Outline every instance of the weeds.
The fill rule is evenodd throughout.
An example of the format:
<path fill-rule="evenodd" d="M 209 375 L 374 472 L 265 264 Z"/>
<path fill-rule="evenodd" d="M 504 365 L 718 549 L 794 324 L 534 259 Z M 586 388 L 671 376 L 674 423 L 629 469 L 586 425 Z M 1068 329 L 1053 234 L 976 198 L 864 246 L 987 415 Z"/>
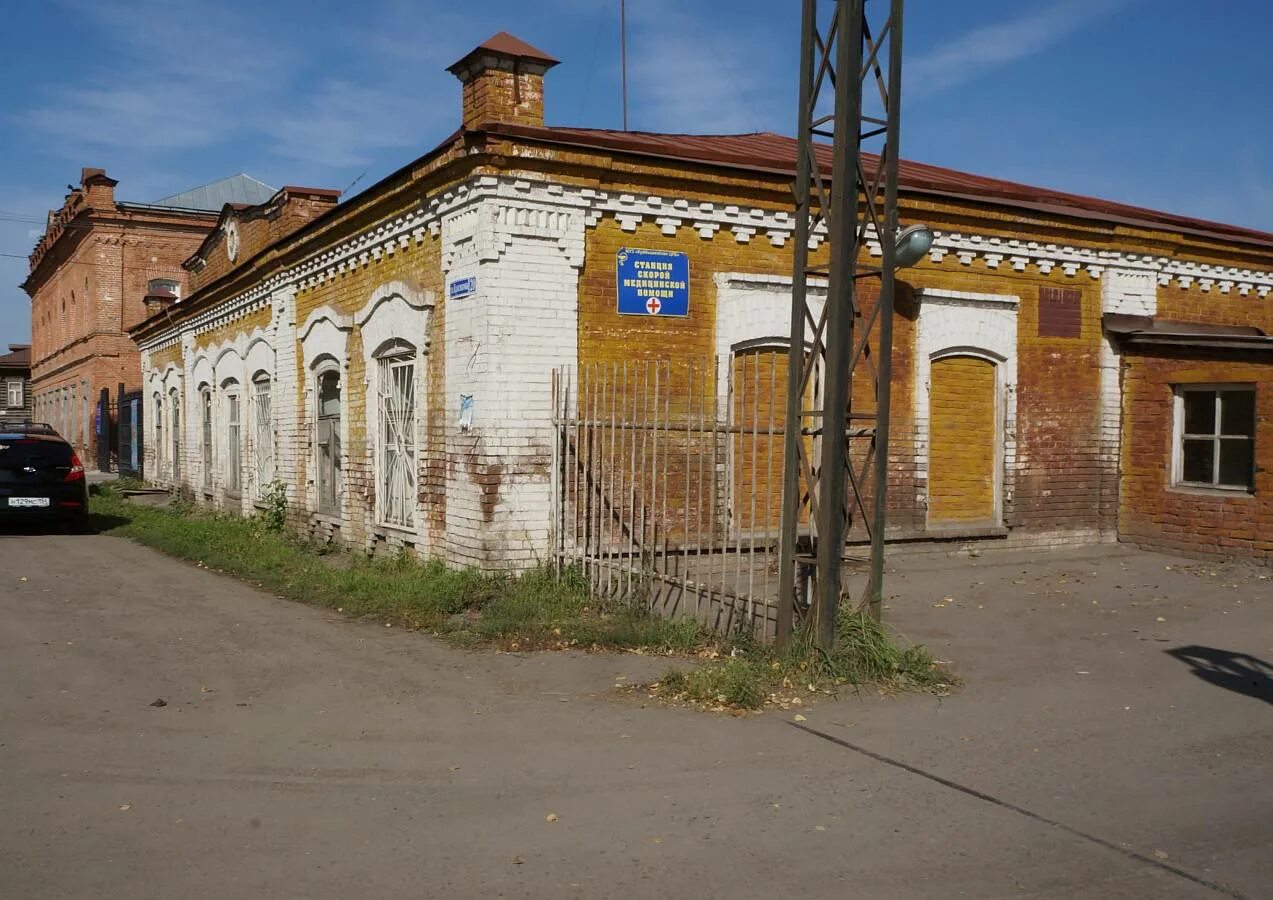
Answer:
<path fill-rule="evenodd" d="M 318 548 L 290 536 L 272 504 L 256 519 L 210 513 L 181 500 L 160 508 L 128 503 L 115 485 L 97 487 L 89 504 L 97 528 L 126 537 L 212 570 L 234 575 L 280 597 L 334 609 L 345 614 L 428 631 L 462 646 L 494 645 L 514 649 L 596 647 L 697 655 L 705 661 L 691 670 L 670 672 L 650 690 L 665 698 L 716 707 L 753 709 L 809 693 L 833 693 L 847 685 L 878 685 L 882 690 L 947 692 L 954 682 L 922 647 L 908 646 L 864 614 L 841 611 L 838 645 L 834 652 L 824 653 L 804 635 L 782 656 L 742 634 L 723 640 L 689 619 L 663 619 L 631 604 L 597 599 L 580 572 L 555 573 L 542 569 L 516 576 L 450 569 L 438 560 L 422 561 L 409 554 L 371 558 L 343 552 L 329 544 Z"/>
<path fill-rule="evenodd" d="M 735 646 L 728 658 L 708 663 L 689 672 L 669 671 L 658 684 L 659 694 L 674 699 L 702 704 L 757 709 L 769 702 L 796 701 L 804 694 L 834 694 L 843 687 L 873 685 L 885 691 L 921 691 L 943 694 L 953 688 L 957 680 L 937 665 L 931 653 L 923 647 L 909 645 L 863 612 L 841 610 L 837 626 L 837 647 L 829 653 L 819 648 L 808 632 L 798 635 L 786 653 L 779 655 L 770 648 L 754 644 Z"/>
<path fill-rule="evenodd" d="M 121 535 L 212 570 L 234 575 L 281 597 L 330 608 L 351 616 L 371 618 L 414 629 L 424 629 L 464 645 L 494 644 L 522 649 L 575 646 L 649 649 L 658 652 L 685 652 L 711 645 L 716 639 L 693 621 L 660 619 L 627 604 L 599 602 L 592 597 L 582 576 L 569 572 L 559 576 L 542 569 L 518 577 L 449 568 L 437 560 L 422 561 L 409 554 L 371 558 L 310 546 L 286 534 L 266 513 L 254 519 L 208 513 L 180 500 L 160 509 L 128 503 L 113 486 L 103 485 L 92 497 L 90 507 L 99 530 Z"/>
<path fill-rule="evenodd" d="M 260 515 L 262 522 L 267 529 L 274 532 L 282 532 L 286 526 L 287 510 L 287 495 L 285 483 L 278 479 L 274 479 L 265 487 L 262 498 L 265 505 Z"/>

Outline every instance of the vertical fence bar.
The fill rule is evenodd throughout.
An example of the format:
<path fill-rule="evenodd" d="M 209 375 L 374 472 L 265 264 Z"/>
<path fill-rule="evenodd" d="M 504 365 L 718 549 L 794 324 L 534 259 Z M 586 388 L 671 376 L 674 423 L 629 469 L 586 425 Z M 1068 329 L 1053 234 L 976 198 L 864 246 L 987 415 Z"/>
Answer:
<path fill-rule="evenodd" d="M 778 368 L 778 357 L 771 358 L 768 413 L 766 477 L 766 526 L 765 530 L 767 547 L 773 547 L 774 515 L 774 494 L 773 465 L 775 453 L 775 406 L 778 401 L 776 375 Z M 768 617 L 767 606 L 772 600 L 772 583 L 769 560 L 769 553 L 767 549 L 762 590 L 766 607 L 764 626 L 766 632 L 768 627 Z"/>
<path fill-rule="evenodd" d="M 622 598 L 626 597 L 628 560 L 625 531 L 629 530 L 631 521 L 626 512 L 626 500 L 627 472 L 625 464 L 625 455 L 627 436 L 627 402 L 629 361 L 623 360 L 619 382 L 617 412 L 617 425 L 619 432 L 617 436 L 618 450 L 614 465 L 618 473 L 614 491 L 615 517 L 617 530 L 615 548 L 618 565 L 616 592 Z"/>
<path fill-rule="evenodd" d="M 709 456 L 710 469 L 708 478 L 710 485 L 710 502 L 708 516 L 708 527 L 709 553 L 703 578 L 708 594 L 709 602 L 713 597 L 713 586 L 716 563 L 720 554 L 716 526 L 716 513 L 719 502 L 717 478 L 717 445 L 719 438 L 719 421 L 720 417 L 719 402 L 720 356 L 713 356 L 713 370 L 716 375 L 716 380 L 713 386 L 711 425 L 709 435 L 710 447 L 705 455 Z"/>
<path fill-rule="evenodd" d="M 697 551 L 695 561 L 695 586 L 703 603 L 704 569 L 704 558 L 710 558 L 710 550 L 705 551 L 709 545 L 709 539 L 706 543 L 703 527 L 706 511 L 703 505 L 711 503 L 711 498 L 706 496 L 704 472 L 705 465 L 709 402 L 714 391 L 715 369 L 710 370 L 713 377 L 708 379 L 708 369 L 704 369 L 703 391 L 700 401 L 698 428 L 696 441 L 697 471 L 697 480 L 699 496 L 695 526 Z M 711 598 L 710 591 L 707 591 L 706 601 L 710 606 Z"/>
<path fill-rule="evenodd" d="M 552 408 L 551 420 L 552 434 L 550 456 L 550 495 L 549 538 L 550 557 L 549 566 L 552 573 L 559 577 L 561 573 L 560 557 L 558 551 L 560 505 L 559 500 L 560 486 L 559 481 L 560 457 L 559 448 L 561 431 L 559 409 L 560 405 L 559 386 L 561 367 L 555 367 L 551 373 L 550 395 Z"/>
<path fill-rule="evenodd" d="M 640 576 L 644 582 L 646 568 L 649 564 L 648 557 L 649 548 L 648 507 L 646 500 L 646 487 L 649 483 L 646 473 L 649 462 L 647 453 L 649 443 L 650 407 L 649 374 L 650 367 L 648 361 L 643 361 L 641 369 L 642 389 L 640 400 L 642 425 L 639 470 L 638 492 L 634 500 L 634 511 L 638 498 L 640 502 L 641 513 L 640 538 Z M 647 606 L 651 598 L 647 596 L 642 602 Z"/>
<path fill-rule="evenodd" d="M 661 362 L 656 360 L 654 364 L 654 389 L 651 397 L 652 425 L 652 456 L 650 464 L 651 501 L 650 514 L 652 520 L 651 567 L 660 574 L 664 571 L 662 567 L 663 563 L 658 554 L 658 543 L 662 530 L 662 523 L 658 517 L 660 488 L 659 481 L 661 470 L 659 464 L 659 405 L 661 398 Z"/>
<path fill-rule="evenodd" d="M 668 478 L 667 463 L 671 461 L 672 455 L 672 362 L 667 362 L 667 377 L 663 383 L 663 424 L 667 430 L 667 445 L 663 450 L 663 460 L 665 464 L 663 468 L 663 509 L 661 521 L 663 533 L 663 558 L 666 564 L 671 558 L 671 548 L 668 544 L 668 533 L 672 532 L 667 520 L 667 495 L 671 488 L 671 482 Z M 676 570 L 681 570 L 678 564 Z"/>
<path fill-rule="evenodd" d="M 599 505 L 604 519 L 600 533 L 604 539 L 602 553 L 606 563 L 606 594 L 613 597 L 615 572 L 615 559 L 612 553 L 613 543 L 613 499 L 615 474 L 613 466 L 616 439 L 615 418 L 616 397 L 618 378 L 618 363 L 612 360 L 608 389 L 608 408 L 605 418 L 608 424 L 609 449 L 607 453 L 603 443 L 603 452 L 602 501 Z"/>
<path fill-rule="evenodd" d="M 583 559 L 581 543 L 581 525 L 582 493 L 580 489 L 582 468 L 582 427 L 580 423 L 583 410 L 582 388 L 583 369 L 576 365 L 574 373 L 575 393 L 573 405 L 570 409 L 574 434 L 574 443 L 573 460 L 569 463 L 574 485 L 574 491 L 571 499 L 572 507 L 572 546 L 571 551 L 574 564 L 582 571 Z"/>

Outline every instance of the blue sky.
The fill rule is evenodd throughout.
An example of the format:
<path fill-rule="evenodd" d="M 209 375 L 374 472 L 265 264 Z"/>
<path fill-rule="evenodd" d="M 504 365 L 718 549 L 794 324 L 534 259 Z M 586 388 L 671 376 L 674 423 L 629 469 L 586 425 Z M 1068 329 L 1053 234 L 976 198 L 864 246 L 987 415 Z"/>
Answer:
<path fill-rule="evenodd" d="M 459 123 L 459 86 L 444 68 L 495 31 L 507 30 L 563 60 L 546 82 L 548 123 L 619 128 L 618 0 L 274 0 L 270 2 L 145 0 L 1 0 L 0 47 L 0 342 L 29 338 L 29 301 L 18 286 L 46 210 L 57 206 L 82 165 L 106 167 L 122 199 L 148 201 L 243 170 L 269 183 L 362 189 L 432 147 Z M 1273 80 L 1273 5 L 1263 0 L 975 0 L 908 0 L 902 152 L 906 158 L 1273 231 L 1273 121 L 1264 95 Z M 793 131 L 798 0 L 628 0 L 630 125 L 635 129 L 682 132 Z"/>

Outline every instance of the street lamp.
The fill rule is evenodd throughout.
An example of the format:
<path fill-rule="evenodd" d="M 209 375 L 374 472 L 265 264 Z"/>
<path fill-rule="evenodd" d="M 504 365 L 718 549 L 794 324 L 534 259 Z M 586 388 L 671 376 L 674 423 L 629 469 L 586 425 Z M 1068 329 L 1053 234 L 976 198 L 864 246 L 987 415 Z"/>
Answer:
<path fill-rule="evenodd" d="M 908 268 L 919 262 L 932 246 L 935 237 L 933 232 L 927 225 L 917 224 L 906 227 L 898 234 L 895 247 L 894 262 L 895 268 Z"/>

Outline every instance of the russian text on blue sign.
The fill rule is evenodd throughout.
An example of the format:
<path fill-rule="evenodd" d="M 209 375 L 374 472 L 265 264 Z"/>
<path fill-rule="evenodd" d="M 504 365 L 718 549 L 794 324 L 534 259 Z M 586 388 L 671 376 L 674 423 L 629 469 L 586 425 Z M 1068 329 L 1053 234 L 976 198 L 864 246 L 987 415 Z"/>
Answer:
<path fill-rule="evenodd" d="M 617 252 L 616 278 L 617 282 L 617 313 L 625 315 L 686 317 L 689 313 L 689 261 L 686 253 L 623 248 Z"/>
<path fill-rule="evenodd" d="M 469 276 L 471 277 L 462 278 L 451 281 L 448 286 L 448 299 L 454 300 L 469 296 L 476 291 L 476 276 Z"/>

